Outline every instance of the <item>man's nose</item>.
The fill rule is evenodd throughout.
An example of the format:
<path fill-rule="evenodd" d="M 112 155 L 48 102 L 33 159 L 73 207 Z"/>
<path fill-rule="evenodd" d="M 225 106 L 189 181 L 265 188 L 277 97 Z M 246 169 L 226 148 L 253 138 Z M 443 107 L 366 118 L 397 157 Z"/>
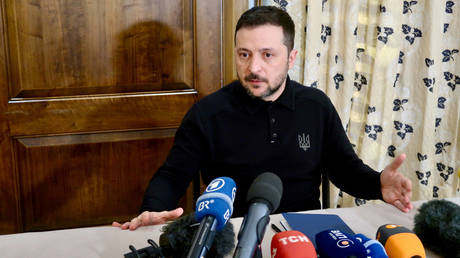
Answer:
<path fill-rule="evenodd" d="M 261 59 L 256 56 L 254 56 L 250 61 L 249 67 L 248 67 L 250 72 L 255 73 L 259 72 L 261 70 L 262 66 Z"/>

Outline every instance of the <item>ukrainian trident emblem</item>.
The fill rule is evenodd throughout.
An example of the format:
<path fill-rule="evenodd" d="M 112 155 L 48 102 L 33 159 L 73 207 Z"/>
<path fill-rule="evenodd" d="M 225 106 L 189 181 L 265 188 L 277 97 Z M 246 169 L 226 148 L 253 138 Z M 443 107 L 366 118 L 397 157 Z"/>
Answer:
<path fill-rule="evenodd" d="M 298 135 L 299 147 L 305 151 L 307 151 L 308 148 L 310 148 L 310 139 L 308 133 L 305 137 L 305 135 L 303 132 L 302 135 Z"/>

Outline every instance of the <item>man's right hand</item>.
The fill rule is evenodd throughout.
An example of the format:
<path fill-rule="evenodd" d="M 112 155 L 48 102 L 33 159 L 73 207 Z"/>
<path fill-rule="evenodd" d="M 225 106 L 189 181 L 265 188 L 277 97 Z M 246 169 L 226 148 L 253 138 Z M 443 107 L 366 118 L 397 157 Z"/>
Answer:
<path fill-rule="evenodd" d="M 138 216 L 134 218 L 130 221 L 123 224 L 117 222 L 113 222 L 111 226 L 118 227 L 124 230 L 128 229 L 133 230 L 137 229 L 138 227 L 152 225 L 163 224 L 171 220 L 173 220 L 179 217 L 183 214 L 183 209 L 179 207 L 179 208 L 171 211 L 153 212 L 144 211 Z"/>

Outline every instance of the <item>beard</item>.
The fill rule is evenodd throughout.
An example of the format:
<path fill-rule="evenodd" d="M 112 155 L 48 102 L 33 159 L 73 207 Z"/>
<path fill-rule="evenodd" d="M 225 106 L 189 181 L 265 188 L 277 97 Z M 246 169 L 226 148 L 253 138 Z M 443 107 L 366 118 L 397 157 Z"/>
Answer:
<path fill-rule="evenodd" d="M 256 74 L 252 73 L 244 77 L 243 81 L 238 73 L 237 72 L 237 76 L 241 84 L 242 84 L 246 91 L 249 96 L 253 98 L 259 98 L 263 100 L 268 97 L 271 96 L 277 92 L 285 81 L 287 77 L 287 75 L 289 68 L 287 63 L 286 67 L 283 72 L 278 75 L 275 79 L 273 83 L 274 84 L 269 83 L 269 80 Z M 259 96 L 254 95 L 254 94 L 251 90 L 249 85 L 246 84 L 251 80 L 258 80 L 267 83 L 267 87 L 263 93 Z"/>

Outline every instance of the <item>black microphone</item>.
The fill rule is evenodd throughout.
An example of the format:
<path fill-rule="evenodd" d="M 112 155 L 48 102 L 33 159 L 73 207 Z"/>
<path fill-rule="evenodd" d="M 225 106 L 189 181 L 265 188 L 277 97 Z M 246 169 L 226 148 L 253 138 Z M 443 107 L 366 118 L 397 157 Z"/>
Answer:
<path fill-rule="evenodd" d="M 228 177 L 219 177 L 210 182 L 205 191 L 197 200 L 195 216 L 200 225 L 195 235 L 190 249 L 188 253 L 187 257 L 191 258 L 200 257 L 205 257 L 213 242 L 216 232 L 222 230 L 227 222 L 230 218 L 233 212 L 233 204 L 236 193 L 236 186 L 234 180 Z"/>
<path fill-rule="evenodd" d="M 433 251 L 446 257 L 460 257 L 460 206 L 452 202 L 445 200 L 432 200 L 422 204 L 414 218 L 414 231 L 424 245 L 424 246 Z"/>
<path fill-rule="evenodd" d="M 159 247 L 153 240 L 148 239 L 149 246 L 137 250 L 134 246 L 130 245 L 129 248 L 131 252 L 125 254 L 124 258 L 184 258 L 191 247 L 193 236 L 195 235 L 200 224 L 196 219 L 194 213 L 191 213 L 168 223 L 161 228 L 162 233 L 159 238 Z M 222 230 L 216 233 L 214 240 L 208 254 L 209 257 L 224 257 L 229 254 L 235 248 L 235 235 L 232 223 L 228 222 Z"/>
<path fill-rule="evenodd" d="M 248 213 L 244 217 L 238 236 L 238 243 L 233 257 L 242 258 L 248 258 L 256 256 L 261 257 L 260 245 L 262 241 L 265 231 L 267 225 L 270 220 L 269 215 L 278 208 L 282 194 L 282 183 L 280 178 L 276 175 L 270 172 L 266 172 L 258 176 L 251 185 L 248 191 L 247 198 L 249 205 Z"/>
<path fill-rule="evenodd" d="M 200 225 L 193 213 L 179 218 L 163 227 L 159 242 L 163 253 L 167 257 L 181 258 L 185 257 L 192 246 L 192 240 Z M 229 254 L 235 246 L 235 235 L 232 223 L 230 221 L 225 224 L 224 228 L 216 233 L 211 247 L 207 255 L 210 257 L 223 257 Z"/>

